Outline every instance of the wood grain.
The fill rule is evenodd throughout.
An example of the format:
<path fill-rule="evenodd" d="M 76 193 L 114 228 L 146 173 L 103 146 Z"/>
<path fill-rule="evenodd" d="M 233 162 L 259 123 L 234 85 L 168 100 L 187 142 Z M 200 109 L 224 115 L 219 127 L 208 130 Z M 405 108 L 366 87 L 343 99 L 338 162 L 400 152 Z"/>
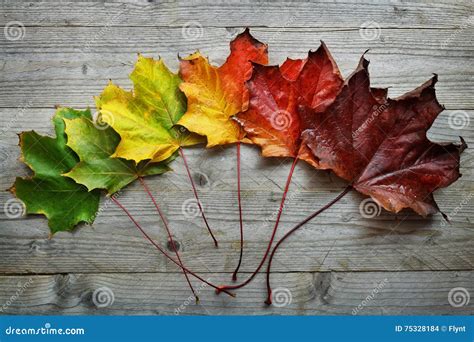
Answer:
<path fill-rule="evenodd" d="M 464 272 L 374 272 L 352 273 L 340 272 L 318 273 L 275 273 L 272 278 L 275 292 L 274 301 L 278 306 L 267 307 L 263 302 L 265 286 L 263 277 L 259 277 L 249 286 L 239 291 L 236 298 L 215 294 L 210 287 L 195 282 L 201 301 L 196 305 L 181 274 L 167 273 L 144 273 L 134 274 L 124 273 L 102 274 L 66 274 L 30 276 L 0 276 L 0 308 L 6 314 L 51 314 L 76 315 L 80 314 L 95 315 L 257 315 L 285 314 L 290 315 L 381 315 L 442 315 L 451 314 L 464 315 L 471 314 L 474 306 L 472 301 L 465 306 L 454 308 L 448 303 L 448 292 L 455 287 L 463 287 L 473 293 L 474 271 Z M 230 280 L 228 274 L 205 273 L 206 279 L 217 283 Z M 104 307 L 97 307 L 95 303 L 112 303 Z M 98 301 L 101 293 L 103 302 Z"/>
<path fill-rule="evenodd" d="M 99 94 L 109 79 L 124 87 L 130 87 L 129 75 L 138 52 L 154 56 L 160 55 L 172 69 L 177 69 L 177 54 L 185 55 L 199 49 L 215 64 L 223 63 L 228 54 L 228 44 L 232 37 L 224 28 L 205 28 L 205 36 L 190 41 L 182 38 L 181 30 L 177 28 L 108 27 L 36 27 L 27 29 L 22 41 L 3 41 L 0 52 L 2 77 L 0 84 L 0 107 L 15 108 L 19 106 L 40 107 L 52 107 L 57 104 L 72 106 L 94 106 L 93 96 Z M 390 87 L 390 96 L 398 96 L 420 85 L 434 73 L 438 73 L 440 80 L 437 86 L 440 101 L 450 109 L 473 109 L 473 58 L 474 44 L 470 37 L 474 32 L 469 26 L 465 29 L 436 30 L 432 29 L 383 29 L 376 40 L 364 40 L 357 29 L 328 31 L 317 29 L 270 29 L 256 28 L 251 30 L 259 40 L 268 43 L 271 63 L 282 63 L 287 57 L 296 58 L 305 57 L 310 49 L 317 49 L 322 38 L 330 48 L 344 75 L 349 75 L 357 64 L 362 53 L 370 48 L 367 56 L 371 61 L 371 78 L 373 86 Z"/>
<path fill-rule="evenodd" d="M 437 192 L 436 197 L 443 211 L 451 216 L 452 225 L 446 225 L 439 214 L 426 221 L 409 211 L 396 215 L 381 211 L 379 216 L 371 219 L 361 216 L 360 205 L 364 197 L 353 193 L 294 235 L 278 254 L 274 268 L 279 271 L 304 271 L 337 270 L 341 271 L 398 270 L 471 270 L 474 264 L 474 226 L 469 219 L 474 215 L 471 203 L 474 190 L 473 155 L 467 153 L 463 155 L 462 178 L 450 187 Z M 2 224 L 0 247 L 5 258 L 0 260 L 0 271 L 7 273 L 27 273 L 41 268 L 43 273 L 84 272 L 137 272 L 137 267 L 143 272 L 176 271 L 175 266 L 166 262 L 142 237 L 120 209 L 104 198 L 98 218 L 92 228 L 83 227 L 72 233 L 61 233 L 49 241 L 47 223 L 42 217 L 30 217 L 20 220 L 8 220 L 4 214 L 0 218 Z M 179 158 L 173 165 L 174 171 L 165 175 L 151 178 L 148 182 L 166 213 L 176 238 L 181 245 L 183 258 L 191 268 L 202 271 L 232 272 L 238 249 L 238 218 L 235 188 L 235 148 L 231 147 L 207 150 L 200 148 L 186 149 L 189 162 L 210 222 L 216 231 L 222 247 L 218 251 L 211 247 L 209 237 L 199 217 L 186 217 L 183 205 L 193 196 L 182 162 Z M 261 257 L 267 242 L 289 168 L 290 160 L 260 158 L 257 148 L 245 145 L 242 150 L 242 181 L 246 239 L 243 271 L 252 271 Z M 282 221 L 279 236 L 312 212 L 326 203 L 345 187 L 344 183 L 328 173 L 315 170 L 301 162 L 297 167 Z M 27 127 L 45 134 L 51 133 L 50 119 L 53 110 L 33 109 L 12 122 L 7 121 L 10 115 L 1 115 L 4 125 L 12 124 L 4 140 L 5 160 L 0 166 L 3 175 L 0 186 L 7 189 L 17 175 L 29 173 L 18 160 L 17 132 Z M 164 232 L 151 202 L 138 184 L 134 184 L 121 192 L 120 201 L 136 215 L 152 235 L 166 246 Z M 455 141 L 463 134 L 468 144 L 474 144 L 474 133 L 470 125 L 459 131 L 449 128 L 449 118 L 453 111 L 445 111 L 430 132 L 430 137 L 437 141 Z M 2 192 L 0 199 L 4 204 L 12 195 Z M 137 260 L 146 259 L 145 264 L 137 266 Z M 10 113 L 12 109 L 2 109 L 0 113 Z M 472 111 L 465 111 L 472 117 Z"/>
<path fill-rule="evenodd" d="M 53 134 L 50 120 L 56 104 L 81 108 L 94 105 L 92 96 L 99 94 L 109 78 L 123 87 L 130 87 L 129 76 L 138 52 L 164 58 L 171 69 L 178 69 L 177 54 L 185 55 L 199 49 L 217 65 L 224 61 L 228 53 L 228 42 L 247 25 L 259 40 L 269 44 L 270 63 L 281 63 L 286 57 L 301 58 L 324 39 L 346 77 L 354 68 L 363 52 L 368 49 L 372 86 L 390 87 L 389 95 L 395 97 L 421 84 L 434 73 L 438 73 L 437 96 L 446 107 L 429 132 L 432 141 L 458 141 L 461 136 L 474 147 L 474 84 L 473 1 L 319 1 L 226 1 L 26 2 L 6 0 L 0 2 L 0 137 L 0 189 L 7 189 L 16 177 L 30 174 L 19 161 L 18 132 L 33 129 L 43 134 Z M 239 291 L 236 299 L 216 295 L 208 288 L 202 288 L 201 305 L 195 305 L 180 271 L 148 244 L 120 210 L 104 197 L 94 226 L 83 226 L 71 233 L 61 233 L 50 239 L 46 220 L 40 216 L 12 219 L 0 210 L 0 314 L 260 314 L 394 314 L 472 314 L 473 303 L 456 309 L 448 303 L 448 292 L 455 287 L 464 287 L 473 295 L 474 272 L 474 154 L 470 148 L 462 156 L 461 171 L 464 177 L 448 188 L 434 194 L 442 210 L 451 217 L 447 225 L 439 214 L 426 220 L 408 211 L 395 215 L 382 211 L 373 218 L 363 217 L 360 206 L 365 197 L 352 193 L 297 233 L 282 246 L 274 261 L 273 287 L 291 291 L 292 303 L 282 307 L 264 307 L 264 277 L 260 275 L 250 286 Z M 237 260 L 239 244 L 235 170 L 235 146 L 209 150 L 194 147 L 186 151 L 206 213 L 220 241 L 220 249 L 215 249 L 199 217 L 193 217 L 183 204 L 193 196 L 181 159 L 173 164 L 174 172 L 147 180 L 167 215 L 185 264 L 217 283 L 227 282 Z M 291 161 L 261 158 L 257 149 L 246 145 L 242 152 L 242 182 L 246 241 L 241 280 L 256 267 L 266 246 Z M 323 206 L 346 186 L 335 176 L 298 163 L 277 238 L 317 208 Z M 150 201 L 137 183 L 124 189 L 119 197 L 159 243 L 168 249 L 163 229 Z M 92 301 L 93 291 L 104 286 L 113 290 L 115 302 L 106 308 L 97 308 Z M 8 40 L 3 28 L 19 21 L 24 27 L 22 40 Z M 12 196 L 7 192 L 0 192 L 1 209 Z M 380 289 L 373 299 L 366 301 L 376 287 Z M 360 29 L 371 24 L 369 32 Z"/>
<path fill-rule="evenodd" d="M 3 0 L 2 8 L 4 13 L 0 18 L 0 25 L 15 20 L 31 26 L 99 26 L 110 21 L 109 25 L 124 26 L 153 26 L 166 27 L 175 26 L 179 27 L 194 23 L 204 26 L 232 27 L 241 26 L 296 27 L 330 27 L 351 28 L 369 20 L 377 22 L 385 27 L 432 27 L 436 28 L 457 27 L 472 14 L 473 6 L 471 1 L 438 1 L 434 4 L 420 0 L 407 2 L 399 0 L 391 1 L 340 1 L 336 2 L 325 0 L 316 2 L 312 1 L 297 1 L 299 2 L 238 0 L 198 1 L 179 1 L 161 2 L 137 0 L 124 2 L 62 2 L 60 6 L 53 2 L 31 2 L 26 6 L 14 0 Z"/>

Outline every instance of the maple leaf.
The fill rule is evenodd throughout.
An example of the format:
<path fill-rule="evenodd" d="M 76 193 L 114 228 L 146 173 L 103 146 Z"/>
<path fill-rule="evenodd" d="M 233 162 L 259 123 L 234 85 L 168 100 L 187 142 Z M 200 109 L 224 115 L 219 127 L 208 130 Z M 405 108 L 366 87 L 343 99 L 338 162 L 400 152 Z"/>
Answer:
<path fill-rule="evenodd" d="M 312 164 L 316 164 L 317 162 L 307 148 L 301 144 L 300 136 L 303 129 L 308 128 L 312 116 L 299 116 L 298 111 L 298 105 L 305 102 L 312 107 L 322 111 L 335 97 L 343 82 L 337 66 L 323 42 L 316 52 L 309 52 L 307 60 L 287 60 L 282 67 L 276 66 L 266 66 L 253 63 L 253 74 L 247 84 L 249 90 L 250 100 L 247 111 L 238 114 L 235 118 L 241 125 L 253 143 L 262 147 L 262 156 L 273 157 L 293 157 L 294 159 L 288 175 L 270 239 L 265 253 L 256 269 L 247 280 L 240 284 L 222 286 L 221 289 L 237 289 L 247 285 L 258 273 L 268 256 L 277 231 L 294 170 L 298 159 L 302 159 Z"/>
<path fill-rule="evenodd" d="M 110 127 L 97 127 L 98 124 L 85 117 L 73 119 L 65 119 L 66 127 L 65 131 L 68 138 L 67 145 L 79 156 L 80 162 L 71 170 L 64 175 L 73 179 L 78 183 L 85 185 L 89 190 L 96 189 L 106 189 L 111 195 L 140 177 L 151 175 L 161 174 L 171 169 L 166 165 L 176 154 L 164 161 L 159 163 L 151 163 L 148 161 L 141 162 L 137 165 L 134 161 L 111 157 L 120 141 L 120 136 Z"/>
<path fill-rule="evenodd" d="M 299 104 L 305 104 L 318 111 L 324 110 L 335 98 L 343 82 L 341 75 L 337 66 L 324 43 L 314 52 L 309 52 L 306 60 L 294 60 L 288 59 L 280 66 L 265 66 L 254 64 L 253 76 L 247 83 L 250 94 L 250 101 L 248 110 L 237 115 L 235 119 L 240 123 L 250 139 L 262 148 L 262 155 L 268 157 L 298 157 L 314 165 L 316 162 L 312 156 L 301 143 L 300 135 L 303 130 L 311 127 L 312 115 L 301 116 L 298 112 Z"/>
<path fill-rule="evenodd" d="M 313 110 L 303 106 L 300 110 L 313 116 L 313 128 L 302 133 L 303 140 L 317 159 L 319 168 L 332 170 L 339 176 L 349 181 L 356 190 L 371 197 L 388 211 L 398 212 L 404 208 L 411 208 L 419 214 L 425 216 L 439 211 L 432 193 L 437 189 L 447 186 L 460 177 L 459 168 L 460 153 L 466 146 L 461 137 L 461 144 L 440 144 L 429 141 L 425 134 L 443 108 L 437 101 L 434 86 L 437 81 L 436 75 L 418 88 L 396 99 L 386 99 L 379 93 L 374 94 L 370 87 L 368 68 L 369 63 L 363 56 L 357 68 L 347 80 L 333 104 L 324 113 L 317 113 Z"/>
<path fill-rule="evenodd" d="M 252 67 L 251 62 L 268 63 L 267 46 L 251 36 L 248 29 L 239 35 L 230 44 L 231 52 L 224 64 L 219 67 L 212 66 L 207 59 L 197 52 L 180 61 L 180 75 L 184 81 L 179 88 L 186 94 L 188 107 L 186 112 L 177 123 L 190 131 L 207 137 L 207 148 L 219 145 L 233 143 L 237 143 L 237 169 L 238 197 L 240 221 L 241 243 L 243 239 L 243 227 L 240 194 L 240 141 L 249 142 L 244 136 L 243 132 L 238 124 L 230 117 L 246 109 L 248 102 L 248 92 L 244 83 L 251 77 Z M 234 280 L 242 258 L 242 242 L 241 244 L 240 257 L 238 265 L 233 275 Z M 207 226 L 207 221 L 203 213 L 203 218 Z"/>
<path fill-rule="evenodd" d="M 351 182 L 337 197 L 310 215 L 287 232 L 275 245 L 268 261 L 266 274 L 267 296 L 265 303 L 272 304 L 272 292 L 270 280 L 272 261 L 281 244 L 305 224 L 338 202 L 353 188 L 362 193 L 370 196 L 387 210 L 396 212 L 408 207 L 425 216 L 440 211 L 432 195 L 433 190 L 449 185 L 459 177 L 459 166 L 460 154 L 466 146 L 461 137 L 461 144 L 437 144 L 427 140 L 426 133 L 443 108 L 436 99 L 434 87 L 437 80 L 436 76 L 418 88 L 394 100 L 387 99 L 387 89 L 370 88 L 367 60 L 362 57 L 357 69 L 346 81 L 333 102 L 323 111 L 310 107 L 306 102 L 299 105 L 298 112 L 301 117 L 311 117 L 311 127 L 302 133 L 303 146 L 313 153 L 316 161 L 315 166 L 321 169 L 331 169 L 339 176 Z M 288 65 L 288 71 L 297 70 L 297 65 Z"/>
<path fill-rule="evenodd" d="M 20 145 L 22 153 L 21 159 L 35 174 L 30 178 L 22 178 L 18 177 L 10 191 L 25 203 L 27 214 L 44 214 L 48 219 L 48 223 L 52 233 L 70 230 L 80 222 L 93 223 L 98 208 L 100 192 L 96 191 L 89 192 L 87 188 L 62 175 L 74 167 L 78 161 L 77 156 L 66 144 L 67 138 L 64 131 L 64 119 L 81 118 L 91 118 L 90 110 L 78 111 L 68 108 L 58 108 L 53 119 L 56 134 L 55 138 L 40 135 L 33 131 L 20 133 Z"/>
<path fill-rule="evenodd" d="M 178 265 L 183 266 L 178 252 L 174 245 L 173 238 L 166 219 L 150 190 L 146 185 L 143 179 L 144 176 L 160 174 L 170 170 L 167 164 L 172 158 L 176 157 L 176 153 L 165 161 L 158 163 L 152 163 L 148 161 L 142 161 L 137 165 L 134 161 L 111 157 L 120 141 L 120 136 L 109 126 L 104 127 L 86 117 L 65 120 L 68 140 L 67 144 L 80 157 L 80 162 L 70 171 L 64 175 L 73 178 L 77 183 L 84 184 L 89 190 L 96 189 L 107 189 L 108 193 L 112 194 L 139 178 L 149 196 L 156 208 L 159 215 L 163 221 L 169 240 L 178 259 Z M 112 201 L 116 203 L 127 215 L 131 215 L 115 197 L 111 197 Z M 187 273 L 183 270 L 187 281 L 197 300 L 199 300 L 189 280 Z M 145 234 L 146 238 L 151 242 L 153 241 Z M 141 232 L 141 227 L 137 226 Z"/>
<path fill-rule="evenodd" d="M 184 81 L 179 88 L 185 93 L 188 99 L 188 109 L 178 123 L 191 131 L 207 137 L 207 147 L 238 142 L 242 140 L 244 136 L 239 125 L 230 118 L 246 108 L 248 101 L 248 93 L 244 83 L 251 77 L 252 69 L 251 61 L 263 64 L 268 63 L 267 45 L 260 42 L 251 36 L 248 29 L 239 35 L 230 43 L 231 52 L 225 63 L 219 67 L 212 66 L 207 59 L 198 52 L 180 60 L 180 74 Z"/>
<path fill-rule="evenodd" d="M 179 147 L 193 145 L 203 142 L 203 138 L 189 132 L 185 129 L 174 126 L 184 113 L 186 108 L 186 100 L 184 94 L 178 89 L 181 81 L 178 75 L 171 72 L 161 59 L 156 60 L 139 55 L 135 68 L 130 77 L 134 86 L 134 92 L 124 90 L 110 82 L 101 95 L 96 98 L 96 105 L 100 112 L 100 120 L 113 127 L 122 139 L 112 157 L 132 160 L 138 163 L 144 160 L 150 160 L 154 162 L 159 162 L 170 158 Z"/>
<path fill-rule="evenodd" d="M 188 131 L 185 127 L 176 125 L 186 110 L 186 98 L 179 88 L 181 81 L 178 75 L 173 73 L 167 68 L 162 60 L 155 60 L 139 55 L 135 68 L 130 77 L 134 85 L 134 92 L 128 92 L 111 83 L 106 87 L 101 95 L 96 98 L 96 105 L 100 113 L 100 120 L 111 126 L 120 135 L 121 140 L 111 157 L 132 160 L 138 164 L 143 161 L 160 162 L 171 158 L 178 149 L 185 165 L 201 215 L 217 247 L 217 242 L 210 228 L 199 200 L 197 192 L 189 169 L 185 159 L 182 147 L 203 143 L 205 138 Z"/>

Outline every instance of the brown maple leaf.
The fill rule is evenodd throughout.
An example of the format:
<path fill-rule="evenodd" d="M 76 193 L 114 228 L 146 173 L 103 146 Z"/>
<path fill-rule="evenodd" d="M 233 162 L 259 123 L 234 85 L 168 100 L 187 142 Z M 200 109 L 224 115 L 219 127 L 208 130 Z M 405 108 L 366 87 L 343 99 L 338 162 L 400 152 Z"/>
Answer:
<path fill-rule="evenodd" d="M 437 101 L 434 86 L 437 81 L 436 75 L 421 86 L 396 99 L 386 99 L 386 91 L 370 89 L 368 62 L 363 56 L 356 70 L 345 82 L 340 92 L 332 104 L 323 112 L 318 112 L 307 106 L 300 106 L 299 110 L 302 116 L 313 116 L 312 128 L 304 131 L 302 135 L 303 141 L 317 160 L 317 167 L 323 169 L 331 169 L 339 176 L 349 181 L 356 190 L 371 197 L 388 211 L 397 212 L 404 208 L 411 208 L 419 214 L 425 216 L 439 211 L 432 193 L 437 189 L 447 186 L 460 177 L 459 168 L 460 154 L 466 145 L 462 137 L 460 144 L 441 144 L 432 142 L 427 138 L 426 133 L 443 108 Z"/>

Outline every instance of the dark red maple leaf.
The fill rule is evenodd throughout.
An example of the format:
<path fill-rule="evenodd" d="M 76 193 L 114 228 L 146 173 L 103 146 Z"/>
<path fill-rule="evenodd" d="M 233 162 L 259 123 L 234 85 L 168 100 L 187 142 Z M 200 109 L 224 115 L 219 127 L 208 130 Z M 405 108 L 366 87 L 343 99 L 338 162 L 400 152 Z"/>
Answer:
<path fill-rule="evenodd" d="M 316 161 L 313 165 L 322 169 L 331 169 L 339 176 L 351 182 L 337 197 L 299 223 L 285 234 L 276 244 L 271 253 L 266 271 L 267 293 L 267 304 L 272 303 L 272 293 L 270 281 L 271 264 L 276 252 L 282 243 L 302 226 L 339 201 L 353 188 L 362 193 L 370 196 L 387 210 L 397 212 L 405 208 L 410 208 L 424 216 L 440 211 L 432 195 L 435 190 L 447 186 L 460 177 L 459 169 L 460 153 L 467 147 L 462 137 L 460 144 L 440 144 L 429 141 L 426 133 L 443 108 L 437 101 L 434 86 L 437 81 L 436 75 L 418 88 L 396 99 L 387 99 L 387 89 L 370 88 L 368 69 L 368 62 L 363 56 L 356 70 L 345 82 L 336 98 L 326 110 L 319 112 L 305 104 L 298 107 L 300 117 L 312 117 L 312 127 L 302 133 L 302 145 L 307 147 L 313 154 Z M 296 69 L 298 65 L 292 65 L 292 70 Z"/>
<path fill-rule="evenodd" d="M 301 131 L 312 127 L 310 124 L 313 119 L 309 116 L 300 116 L 298 112 L 298 106 L 303 103 L 318 111 L 322 111 L 334 100 L 342 85 L 343 81 L 337 65 L 323 42 L 320 47 L 315 52 L 309 51 L 307 59 L 295 60 L 288 59 L 280 66 L 265 66 L 253 63 L 253 73 L 251 78 L 247 83 L 250 96 L 250 101 L 248 110 L 237 115 L 236 120 L 241 124 L 247 135 L 253 142 L 261 147 L 263 156 L 272 157 L 292 157 L 306 160 L 312 164 L 316 161 L 304 147 L 301 151 Z"/>
<path fill-rule="evenodd" d="M 387 99 L 382 91 L 370 89 L 368 62 L 363 56 L 357 68 L 346 81 L 334 102 L 323 112 L 318 113 L 306 106 L 300 106 L 300 112 L 313 117 L 313 127 L 303 132 L 302 139 L 318 161 L 318 168 L 333 170 L 337 175 L 349 181 L 354 189 L 371 197 L 388 211 L 397 212 L 404 208 L 411 208 L 419 214 L 425 216 L 439 211 L 432 193 L 437 189 L 447 186 L 460 177 L 459 168 L 460 154 L 466 146 L 463 139 L 460 144 L 441 144 L 432 142 L 427 138 L 426 133 L 443 108 L 437 101 L 434 86 L 437 81 L 436 75 L 421 86 L 396 99 Z"/>

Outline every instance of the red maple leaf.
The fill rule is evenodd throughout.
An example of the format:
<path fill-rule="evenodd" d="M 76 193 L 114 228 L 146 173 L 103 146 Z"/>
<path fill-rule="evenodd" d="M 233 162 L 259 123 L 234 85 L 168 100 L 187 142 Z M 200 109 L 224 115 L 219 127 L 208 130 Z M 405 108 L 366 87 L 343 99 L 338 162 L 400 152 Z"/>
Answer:
<path fill-rule="evenodd" d="M 349 181 L 354 189 L 371 197 L 388 211 L 397 212 L 404 208 L 411 208 L 419 214 L 425 216 L 439 211 L 432 193 L 437 189 L 447 186 L 460 177 L 459 168 L 460 154 L 466 146 L 461 137 L 461 144 L 442 144 L 431 142 L 426 134 L 436 118 L 444 108 L 437 102 L 434 86 L 437 80 L 436 75 L 421 86 L 396 99 L 388 99 L 380 92 L 370 88 L 368 62 L 363 56 L 357 68 L 346 81 L 334 102 L 323 112 L 318 112 L 306 106 L 299 106 L 300 113 L 313 116 L 313 128 L 304 131 L 301 138 L 317 159 L 318 168 L 333 170 L 337 175 Z"/>
<path fill-rule="evenodd" d="M 302 133 L 302 145 L 309 149 L 316 161 L 313 165 L 322 169 L 331 169 L 339 176 L 351 182 L 337 197 L 299 223 L 285 234 L 276 244 L 271 253 L 266 271 L 267 291 L 267 304 L 272 303 L 272 293 L 270 281 L 271 264 L 276 252 L 282 243 L 302 226 L 339 201 L 353 188 L 362 193 L 370 196 L 387 210 L 397 212 L 405 208 L 410 208 L 424 216 L 438 212 L 439 209 L 433 197 L 433 191 L 447 186 L 460 177 L 459 168 L 460 154 L 467 145 L 461 137 L 461 144 L 440 144 L 429 141 L 426 134 L 436 118 L 444 108 L 437 102 L 434 86 L 437 80 L 437 75 L 416 89 L 396 99 L 387 99 L 387 90 L 370 88 L 368 69 L 368 62 L 363 56 L 356 70 L 345 82 L 335 100 L 323 111 L 318 111 L 307 105 L 300 105 L 298 109 L 300 117 L 312 117 L 311 127 Z M 298 67 L 293 65 L 292 71 Z"/>
<path fill-rule="evenodd" d="M 308 53 L 308 57 L 303 60 L 294 60 L 288 59 L 280 66 L 265 66 L 254 63 L 253 76 L 247 83 L 250 96 L 250 101 L 248 110 L 236 116 L 236 120 L 241 124 L 247 135 L 253 142 L 261 147 L 263 156 L 272 157 L 292 157 L 306 160 L 311 164 L 315 163 L 314 159 L 305 147 L 301 150 L 301 134 L 303 130 L 312 127 L 310 124 L 312 119 L 310 116 L 300 116 L 298 112 L 298 106 L 304 104 L 318 111 L 324 110 L 334 99 L 342 86 L 343 80 L 336 64 L 324 43 L 316 51 Z"/>
<path fill-rule="evenodd" d="M 309 52 L 307 60 L 287 60 L 281 67 L 275 66 L 265 66 L 253 63 L 253 77 L 247 82 L 250 100 L 248 110 L 237 115 L 236 119 L 241 125 L 253 143 L 261 146 L 263 156 L 274 157 L 290 157 L 294 158 L 287 180 L 273 230 L 265 253 L 258 267 L 246 281 L 238 285 L 222 286 L 221 289 L 236 289 L 244 286 L 249 283 L 262 267 L 270 251 L 277 230 L 294 169 L 298 159 L 302 159 L 312 164 L 317 163 L 306 146 L 302 146 L 301 139 L 301 134 L 303 130 L 310 127 L 311 116 L 300 116 L 298 112 L 298 105 L 305 104 L 317 110 L 323 110 L 334 100 L 342 85 L 343 81 L 337 66 L 323 42 L 316 52 Z"/>

